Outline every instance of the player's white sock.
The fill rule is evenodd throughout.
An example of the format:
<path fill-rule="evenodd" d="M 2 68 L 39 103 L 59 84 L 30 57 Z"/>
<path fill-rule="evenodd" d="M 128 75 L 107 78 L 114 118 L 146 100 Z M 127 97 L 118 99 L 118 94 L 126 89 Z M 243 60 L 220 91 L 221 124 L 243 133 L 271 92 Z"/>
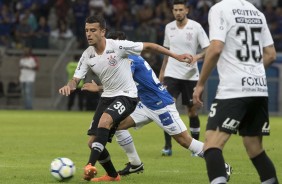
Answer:
<path fill-rule="evenodd" d="M 133 165 L 140 165 L 141 163 L 141 161 L 137 152 L 135 146 L 133 142 L 133 139 L 131 135 L 128 130 L 118 130 L 120 131 L 116 131 L 115 136 L 116 134 L 116 140 L 118 143 L 123 149 L 127 155 L 129 162 Z"/>
<path fill-rule="evenodd" d="M 204 143 L 193 138 L 191 143 L 188 149 L 194 153 L 197 153 L 198 154 L 202 152 L 203 150 Z"/>

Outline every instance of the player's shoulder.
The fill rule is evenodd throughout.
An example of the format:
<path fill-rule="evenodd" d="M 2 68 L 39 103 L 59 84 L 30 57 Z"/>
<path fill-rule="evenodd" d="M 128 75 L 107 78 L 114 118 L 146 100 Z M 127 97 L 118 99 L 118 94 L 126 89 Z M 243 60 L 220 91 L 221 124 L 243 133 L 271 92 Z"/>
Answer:
<path fill-rule="evenodd" d="M 166 24 L 166 26 L 167 28 L 171 28 L 176 27 L 176 20 L 172 21 Z"/>
<path fill-rule="evenodd" d="M 190 19 L 188 19 L 190 26 L 191 24 L 194 28 L 194 26 L 198 27 L 202 27 L 200 23 L 194 20 Z"/>
<path fill-rule="evenodd" d="M 86 48 L 82 55 L 84 57 L 89 58 L 93 55 L 95 55 L 95 50 L 93 46 L 88 46 L 88 48 Z"/>

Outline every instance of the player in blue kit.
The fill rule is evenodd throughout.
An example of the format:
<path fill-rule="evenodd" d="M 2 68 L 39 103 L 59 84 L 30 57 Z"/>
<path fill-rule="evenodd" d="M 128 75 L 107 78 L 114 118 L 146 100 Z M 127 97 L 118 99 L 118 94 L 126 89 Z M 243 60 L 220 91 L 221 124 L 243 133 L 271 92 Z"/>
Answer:
<path fill-rule="evenodd" d="M 131 63 L 131 68 L 134 80 L 136 84 L 140 101 L 137 106 L 134 112 L 124 120 L 120 124 L 115 134 L 117 141 L 125 151 L 129 159 L 129 162 L 125 168 L 118 173 L 121 175 L 129 175 L 127 174 L 142 172 L 144 168 L 136 151 L 131 135 L 126 129 L 132 127 L 139 128 L 153 121 L 157 123 L 157 125 L 170 135 L 182 146 L 201 156 L 203 148 L 203 143 L 195 139 L 190 136 L 184 123 L 181 119 L 179 114 L 176 108 L 175 103 L 172 97 L 158 79 L 149 64 L 140 56 L 130 55 L 128 58 Z M 120 32 L 115 32 L 107 36 L 114 39 L 125 39 L 125 35 Z M 82 89 L 83 90 L 93 91 L 92 87 L 97 84 L 93 83 L 85 83 Z M 229 172 L 232 168 L 227 164 Z"/>

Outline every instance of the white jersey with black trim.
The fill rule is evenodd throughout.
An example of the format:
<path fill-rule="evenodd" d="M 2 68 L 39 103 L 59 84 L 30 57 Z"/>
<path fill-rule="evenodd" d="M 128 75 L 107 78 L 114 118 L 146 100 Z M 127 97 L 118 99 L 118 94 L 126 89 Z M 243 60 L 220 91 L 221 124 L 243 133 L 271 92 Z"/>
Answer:
<path fill-rule="evenodd" d="M 106 46 L 103 54 L 99 55 L 96 52 L 93 46 L 89 46 L 84 52 L 81 57 L 73 77 L 83 79 L 90 68 L 99 78 L 103 86 L 103 90 L 102 97 L 128 96 L 129 97 L 137 97 L 137 89 L 134 81 L 132 77 L 131 69 L 130 64 L 128 60 L 128 55 L 139 55 L 143 49 L 143 42 L 135 42 L 124 40 L 118 40 L 106 39 Z"/>
<path fill-rule="evenodd" d="M 165 28 L 165 36 L 163 46 L 169 48 L 173 52 L 177 54 L 182 54 L 187 53 L 193 55 L 197 55 L 197 50 L 199 46 L 203 49 L 209 46 L 209 39 L 201 25 L 195 21 L 188 19 L 188 21 L 184 28 L 180 29 L 177 26 L 176 21 L 173 21 L 167 24 Z M 187 80 L 194 80 L 194 81 L 199 79 L 199 72 L 197 64 L 194 64 L 192 67 L 183 62 L 179 62 L 175 59 L 169 56 L 167 65 L 164 74 L 165 77 L 170 77 L 178 79 Z"/>
<path fill-rule="evenodd" d="M 214 5 L 209 11 L 210 40 L 218 40 L 224 42 L 224 47 L 218 61 L 217 66 L 220 81 L 218 87 L 216 97 L 218 99 L 223 99 L 240 97 L 259 96 L 268 96 L 267 84 L 265 71 L 263 63 L 263 47 L 265 47 L 273 44 L 273 40 L 267 25 L 265 17 L 255 6 L 245 0 L 224 0 Z"/>

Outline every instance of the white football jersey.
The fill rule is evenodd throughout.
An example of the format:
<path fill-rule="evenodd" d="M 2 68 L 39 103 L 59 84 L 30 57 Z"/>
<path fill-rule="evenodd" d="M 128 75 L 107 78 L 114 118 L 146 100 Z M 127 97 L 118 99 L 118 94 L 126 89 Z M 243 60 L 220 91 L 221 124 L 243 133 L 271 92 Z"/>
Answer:
<path fill-rule="evenodd" d="M 102 97 L 109 97 L 122 96 L 137 97 L 137 89 L 132 77 L 132 74 L 130 64 L 128 60 L 128 55 L 139 55 L 143 49 L 143 42 L 135 42 L 124 40 L 118 40 L 106 39 L 106 47 L 103 54 L 99 55 L 96 52 L 93 46 L 89 46 L 84 52 L 81 57 L 73 77 L 83 79 L 90 68 L 99 78 L 103 86 L 103 90 Z"/>
<path fill-rule="evenodd" d="M 187 53 L 192 55 L 196 55 L 199 45 L 202 49 L 209 46 L 209 40 L 204 30 L 200 24 L 190 19 L 189 18 L 187 23 L 183 29 L 179 29 L 176 24 L 176 21 L 173 21 L 167 24 L 165 30 L 165 36 L 163 46 L 169 48 L 173 52 L 177 54 L 182 54 Z M 180 62 L 173 58 L 169 56 L 167 65 L 163 76 L 179 79 L 186 80 L 199 80 L 199 72 L 197 64 L 194 64 L 192 67 L 183 62 Z"/>
<path fill-rule="evenodd" d="M 219 40 L 225 43 L 223 50 L 218 61 L 217 66 L 220 81 L 218 86 L 216 98 L 219 99 L 254 96 L 268 96 L 267 82 L 263 62 L 263 47 L 265 47 L 273 44 L 273 40 L 267 25 L 265 17 L 255 6 L 245 0 L 224 0 L 214 5 L 209 11 L 210 40 Z"/>

